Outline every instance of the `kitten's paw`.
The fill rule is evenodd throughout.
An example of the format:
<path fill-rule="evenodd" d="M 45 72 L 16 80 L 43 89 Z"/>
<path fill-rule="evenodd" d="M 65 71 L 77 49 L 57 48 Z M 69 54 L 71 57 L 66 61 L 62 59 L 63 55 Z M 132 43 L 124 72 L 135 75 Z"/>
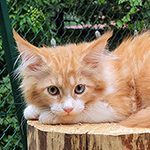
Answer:
<path fill-rule="evenodd" d="M 25 108 L 24 113 L 24 117 L 27 119 L 38 119 L 41 112 L 41 110 L 39 110 L 36 106 L 32 105 L 29 105 Z"/>
<path fill-rule="evenodd" d="M 44 111 L 40 114 L 39 119 L 40 123 L 43 124 L 58 124 L 62 123 L 62 121 L 59 117 L 55 115 L 50 111 Z"/>

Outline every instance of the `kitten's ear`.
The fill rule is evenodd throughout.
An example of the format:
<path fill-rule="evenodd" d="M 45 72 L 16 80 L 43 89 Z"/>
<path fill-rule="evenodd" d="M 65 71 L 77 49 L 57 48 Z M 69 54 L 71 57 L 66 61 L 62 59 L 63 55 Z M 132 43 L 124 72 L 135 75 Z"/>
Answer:
<path fill-rule="evenodd" d="M 100 55 L 101 57 L 104 53 L 106 45 L 107 47 L 107 42 L 110 37 L 112 36 L 113 32 L 114 31 L 108 31 L 110 32 L 106 32 L 103 36 L 96 40 L 90 43 L 91 44 L 87 47 L 88 51 L 87 54 L 83 56 L 82 60 L 86 63 L 89 64 L 93 64 L 94 69 L 97 65 L 96 65 L 100 60 Z"/>
<path fill-rule="evenodd" d="M 25 41 L 13 28 L 13 32 L 14 38 L 17 44 L 19 52 L 21 53 L 28 52 L 29 53 L 35 51 L 36 52 L 38 48 L 31 44 L 27 41 Z"/>
<path fill-rule="evenodd" d="M 14 29 L 13 32 L 14 38 L 17 44 L 18 48 L 19 51 L 22 58 L 22 62 L 20 67 L 22 71 L 25 69 L 27 69 L 29 73 L 30 71 L 32 74 L 32 72 L 40 70 L 40 68 L 42 65 L 44 61 L 43 56 L 39 53 L 41 53 L 40 51 L 41 49 L 33 45 L 26 41 L 22 38 L 21 37 Z"/>

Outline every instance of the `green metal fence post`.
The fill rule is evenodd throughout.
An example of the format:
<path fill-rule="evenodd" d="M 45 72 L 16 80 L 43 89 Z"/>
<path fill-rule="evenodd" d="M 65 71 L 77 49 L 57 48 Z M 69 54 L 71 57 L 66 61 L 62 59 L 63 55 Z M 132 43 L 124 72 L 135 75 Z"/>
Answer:
<path fill-rule="evenodd" d="M 22 124 L 23 104 L 23 100 L 20 93 L 19 88 L 19 82 L 13 78 L 15 77 L 12 76 L 12 72 L 16 69 L 17 65 L 14 68 L 14 64 L 15 62 L 17 57 L 16 46 L 15 41 L 14 41 L 11 27 L 9 18 L 8 11 L 7 7 L 6 0 L 0 0 L 0 29 L 2 37 L 4 52 L 5 50 L 5 57 L 7 65 L 7 69 L 9 74 L 12 88 L 14 98 L 16 109 L 16 111 L 18 119 L 20 125 L 20 129 L 21 133 L 23 146 L 24 150 L 27 150 L 27 139 L 26 135 L 27 135 L 26 127 L 26 123 L 24 123 Z"/>

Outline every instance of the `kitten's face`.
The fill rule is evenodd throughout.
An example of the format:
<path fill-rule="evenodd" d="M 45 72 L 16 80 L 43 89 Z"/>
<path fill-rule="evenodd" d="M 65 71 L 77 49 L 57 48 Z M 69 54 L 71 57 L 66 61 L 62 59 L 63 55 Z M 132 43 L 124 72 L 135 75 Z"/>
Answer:
<path fill-rule="evenodd" d="M 77 115 L 81 113 L 85 108 L 85 104 L 90 101 L 92 101 L 92 97 L 89 95 L 92 95 L 93 90 L 94 84 L 92 81 L 88 81 L 84 76 L 80 75 L 77 76 L 72 74 L 72 75 L 65 77 L 59 74 L 54 77 L 47 77 L 42 83 L 40 82 L 37 87 L 40 89 L 43 89 L 43 98 L 42 103 L 45 103 L 46 100 L 47 105 L 54 114 L 60 116 L 63 120 L 67 121 L 71 120 Z"/>
<path fill-rule="evenodd" d="M 87 109 L 89 104 L 97 100 L 102 98 L 105 92 L 106 86 L 105 82 L 101 76 L 103 69 L 100 63 L 100 58 L 102 54 L 107 41 L 107 40 L 111 35 L 110 33 L 103 36 L 99 41 L 95 41 L 91 43 L 85 43 L 77 45 L 72 44 L 65 46 L 61 46 L 54 48 L 37 48 L 25 41 L 15 33 L 14 34 L 15 38 L 17 42 L 18 48 L 22 55 L 22 63 L 20 66 L 21 73 L 23 77 L 23 81 L 21 86 L 27 103 L 32 104 L 43 110 L 48 110 L 62 119 L 66 121 L 70 121 L 74 119 L 79 114 Z"/>
<path fill-rule="evenodd" d="M 25 88 L 24 95 L 25 93 L 25 98 L 28 102 L 37 106 L 43 109 L 48 109 L 54 114 L 61 117 L 64 121 L 69 121 L 73 119 L 84 110 L 85 110 L 88 104 L 93 102 L 103 95 L 105 88 L 105 83 L 102 81 L 97 85 L 98 80 L 101 80 L 96 78 L 97 76 L 92 70 L 88 70 L 84 64 L 79 61 L 79 58 L 74 58 L 75 56 L 71 58 L 70 54 L 66 50 L 71 51 L 70 47 L 66 48 L 64 46 L 65 50 L 59 48 L 54 51 L 61 49 L 62 54 L 57 52 L 54 54 L 55 58 L 50 55 L 46 59 L 46 63 L 42 65 L 45 67 L 40 67 L 38 75 L 30 76 L 26 77 L 23 81 L 22 87 Z M 32 66 L 32 70 L 30 67 L 30 74 L 33 70 L 33 75 L 37 69 Z M 46 54 L 46 49 L 42 51 Z M 66 53 L 65 57 L 64 58 L 63 53 Z M 48 52 L 50 51 L 52 50 L 48 50 Z M 75 50 L 75 45 L 74 48 Z"/>

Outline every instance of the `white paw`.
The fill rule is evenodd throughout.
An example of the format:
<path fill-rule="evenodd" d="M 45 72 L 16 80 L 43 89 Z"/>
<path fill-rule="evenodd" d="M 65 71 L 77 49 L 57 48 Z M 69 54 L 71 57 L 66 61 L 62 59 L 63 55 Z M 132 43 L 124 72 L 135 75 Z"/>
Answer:
<path fill-rule="evenodd" d="M 58 124 L 62 123 L 62 120 L 57 116 L 50 111 L 42 111 L 39 117 L 39 120 L 41 124 Z"/>
<path fill-rule="evenodd" d="M 41 110 L 39 110 L 36 106 L 32 105 L 29 105 L 25 108 L 24 113 L 24 117 L 27 119 L 38 119 L 41 112 Z"/>

